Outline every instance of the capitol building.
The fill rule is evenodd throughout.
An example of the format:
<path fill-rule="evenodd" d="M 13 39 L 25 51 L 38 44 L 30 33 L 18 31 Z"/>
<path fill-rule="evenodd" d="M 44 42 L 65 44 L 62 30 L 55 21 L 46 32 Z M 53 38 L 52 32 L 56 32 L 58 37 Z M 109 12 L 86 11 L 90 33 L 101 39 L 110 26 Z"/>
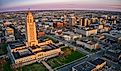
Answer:
<path fill-rule="evenodd" d="M 16 66 L 14 67 L 19 67 L 20 65 L 22 66 L 34 63 L 35 62 L 36 62 L 48 59 L 49 58 L 51 58 L 57 56 L 62 53 L 61 49 L 56 45 L 54 44 L 52 40 L 47 40 L 42 42 L 38 42 L 37 37 L 36 28 L 36 24 L 35 24 L 33 16 L 31 12 L 28 12 L 27 18 L 26 21 L 26 35 L 27 41 L 23 43 L 24 42 L 19 42 L 8 44 L 7 51 L 8 49 L 8 55 L 12 63 L 12 65 Z"/>

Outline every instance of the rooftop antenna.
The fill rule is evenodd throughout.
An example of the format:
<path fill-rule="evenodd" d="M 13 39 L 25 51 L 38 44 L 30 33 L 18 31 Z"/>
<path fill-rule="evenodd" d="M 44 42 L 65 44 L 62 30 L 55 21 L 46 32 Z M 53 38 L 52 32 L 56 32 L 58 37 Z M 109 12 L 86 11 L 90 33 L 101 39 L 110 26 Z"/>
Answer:
<path fill-rule="evenodd" d="M 30 8 L 27 9 L 30 10 Z"/>
<path fill-rule="evenodd" d="M 29 13 L 30 12 L 30 8 L 28 8 Z"/>

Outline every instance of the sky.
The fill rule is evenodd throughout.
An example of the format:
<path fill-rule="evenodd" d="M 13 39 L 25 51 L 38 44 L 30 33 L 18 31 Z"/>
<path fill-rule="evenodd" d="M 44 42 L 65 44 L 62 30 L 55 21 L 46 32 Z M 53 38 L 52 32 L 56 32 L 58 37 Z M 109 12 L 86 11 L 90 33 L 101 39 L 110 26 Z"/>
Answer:
<path fill-rule="evenodd" d="M 100 10 L 110 10 L 121 11 L 121 0 L 0 0 L 0 11 L 19 10 L 27 10 L 29 8 L 35 10 L 33 9 L 37 10 L 35 9 L 44 10 L 51 10 L 66 9 L 72 9 L 79 10 L 84 9 L 89 10 L 87 9 Z"/>

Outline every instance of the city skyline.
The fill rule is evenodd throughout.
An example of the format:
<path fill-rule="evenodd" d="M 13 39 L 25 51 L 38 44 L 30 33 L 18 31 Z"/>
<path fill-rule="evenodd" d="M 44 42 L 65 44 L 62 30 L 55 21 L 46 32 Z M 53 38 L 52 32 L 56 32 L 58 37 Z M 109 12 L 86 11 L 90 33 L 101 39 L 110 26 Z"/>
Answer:
<path fill-rule="evenodd" d="M 35 8 L 39 8 L 40 4 L 39 3 L 35 4 L 35 3 L 30 6 L 23 6 L 23 4 L 20 8 L 19 6 L 21 2 L 18 2 L 18 6 L 15 11 L 15 7 L 8 9 L 11 11 L 4 12 L 0 12 L 0 71 L 121 71 L 121 12 L 113 11 L 102 11 L 92 10 L 88 10 L 91 8 L 96 6 L 94 5 L 90 3 L 91 6 L 88 6 L 89 9 L 86 10 L 77 10 L 80 9 L 76 7 L 85 7 L 85 4 L 81 5 L 79 3 L 75 5 L 74 3 L 72 4 L 67 5 L 68 8 L 74 10 L 61 10 L 65 5 L 64 6 L 60 3 L 66 4 L 69 1 L 65 1 L 61 0 L 63 1 L 56 1 L 56 8 L 59 10 L 54 10 L 55 9 L 51 8 L 55 6 L 55 2 L 50 2 L 52 3 L 44 2 L 47 4 L 41 3 L 41 8 L 45 8 L 44 10 L 38 9 L 40 10 L 35 10 Z M 106 6 L 104 5 L 101 6 L 97 4 L 96 8 L 101 7 L 105 7 Z M 13 5 L 17 4 L 17 2 L 11 2 L 11 3 L 16 3 L 14 4 Z M 47 10 L 48 6 L 51 9 Z M 106 7 L 107 8 L 109 9 L 111 7 Z M 14 11 L 11 10 L 14 9 Z M 9 6 L 9 1 L 8 4 Z"/>
<path fill-rule="evenodd" d="M 14 11 L 19 10 L 28 10 L 26 9 L 31 8 L 33 10 L 55 10 L 66 9 L 81 10 L 86 10 L 84 9 L 89 10 L 93 10 L 91 9 L 96 10 L 101 10 L 116 11 L 121 11 L 121 3 L 120 5 L 121 1 L 119 0 L 100 0 L 102 1 L 98 0 L 49 0 L 51 1 L 45 0 L 40 0 L 42 1 L 38 0 L 33 0 L 35 1 L 31 0 L 18 0 L 20 1 L 16 0 L 11 0 L 13 1 L 7 0 L 1 0 L 0 3 L 0 10 L 3 11 L 9 11 L 16 10 Z"/>

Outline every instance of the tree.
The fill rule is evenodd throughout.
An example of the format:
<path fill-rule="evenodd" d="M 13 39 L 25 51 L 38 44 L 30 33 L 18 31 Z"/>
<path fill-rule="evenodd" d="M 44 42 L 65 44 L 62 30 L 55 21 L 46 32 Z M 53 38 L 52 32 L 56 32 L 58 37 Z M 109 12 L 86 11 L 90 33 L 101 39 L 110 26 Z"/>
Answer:
<path fill-rule="evenodd" d="M 68 48 L 64 51 L 64 55 L 62 56 L 66 57 L 71 54 L 71 50 Z"/>

